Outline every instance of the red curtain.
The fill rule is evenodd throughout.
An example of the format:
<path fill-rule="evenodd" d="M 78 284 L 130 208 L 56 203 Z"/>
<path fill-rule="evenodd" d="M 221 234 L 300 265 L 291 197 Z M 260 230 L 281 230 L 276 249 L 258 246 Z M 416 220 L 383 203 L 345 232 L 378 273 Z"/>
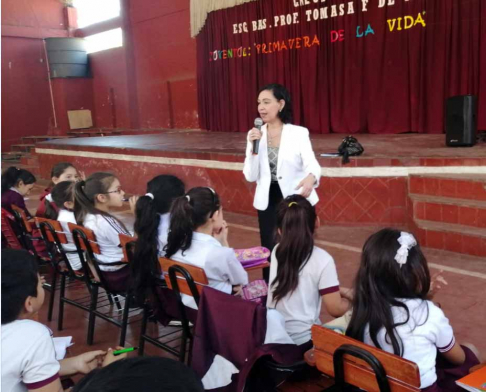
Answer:
<path fill-rule="evenodd" d="M 486 129 L 486 0 L 369 0 L 364 13 L 362 0 L 306 0 L 294 0 L 303 6 L 296 7 L 293 0 L 261 0 L 210 13 L 203 29 L 197 37 L 197 57 L 200 128 L 216 131 L 248 131 L 257 115 L 257 89 L 268 83 L 281 83 L 289 89 L 293 99 L 294 123 L 308 127 L 314 133 L 442 133 L 444 129 L 444 115 L 445 99 L 450 96 L 472 94 L 478 96 L 478 129 Z M 280 27 L 274 25 L 274 16 L 291 14 L 298 12 L 298 23 Z M 306 12 L 323 7 L 327 7 L 328 18 L 308 21 Z M 253 32 L 252 21 L 266 19 L 268 28 Z M 247 22 L 248 33 L 234 34 L 234 24 Z M 340 4 L 344 4 L 344 15 L 331 17 L 333 4 L 338 12 Z M 295 39 L 291 50 L 289 39 L 299 38 L 300 50 Z M 263 54 L 263 43 L 274 52 Z M 320 43 L 308 47 L 316 36 Z M 354 13 L 346 14 L 351 2 Z M 380 8 L 380 2 L 395 3 Z M 236 49 L 246 48 L 246 57 Z M 369 24 L 373 31 L 364 36 Z M 411 19 L 404 16 L 412 16 L 414 26 L 409 28 Z M 333 31 L 343 30 L 341 36 Z"/>

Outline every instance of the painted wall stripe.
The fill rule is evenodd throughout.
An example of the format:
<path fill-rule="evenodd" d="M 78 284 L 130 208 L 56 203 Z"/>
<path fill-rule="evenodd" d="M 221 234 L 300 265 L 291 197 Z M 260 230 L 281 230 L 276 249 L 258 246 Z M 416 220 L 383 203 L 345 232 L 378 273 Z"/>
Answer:
<path fill-rule="evenodd" d="M 36 148 L 36 154 L 78 157 L 102 159 L 132 162 L 187 166 L 215 169 L 238 171 L 243 171 L 243 163 L 239 162 L 227 162 L 208 160 L 145 156 L 122 154 L 105 153 L 85 151 L 65 150 Z M 428 167 L 424 166 L 404 167 L 379 167 L 322 168 L 322 177 L 406 177 L 412 174 L 486 174 L 486 166 L 448 166 Z"/>

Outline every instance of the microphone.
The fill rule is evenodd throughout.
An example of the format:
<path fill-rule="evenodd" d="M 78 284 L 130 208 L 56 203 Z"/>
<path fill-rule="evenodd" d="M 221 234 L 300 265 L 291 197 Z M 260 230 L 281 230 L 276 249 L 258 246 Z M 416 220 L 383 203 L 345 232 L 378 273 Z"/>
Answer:
<path fill-rule="evenodd" d="M 259 117 L 254 120 L 254 125 L 260 132 L 263 125 L 263 120 Z M 260 140 L 254 140 L 253 143 L 253 155 L 257 155 L 259 151 L 259 146 Z"/>

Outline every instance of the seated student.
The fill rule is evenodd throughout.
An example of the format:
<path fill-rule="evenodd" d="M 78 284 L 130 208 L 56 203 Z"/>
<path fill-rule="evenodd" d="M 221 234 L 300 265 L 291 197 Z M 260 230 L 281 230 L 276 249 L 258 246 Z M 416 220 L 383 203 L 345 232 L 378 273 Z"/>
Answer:
<path fill-rule="evenodd" d="M 80 172 L 79 174 L 75 167 L 70 163 L 62 162 L 57 164 L 52 168 L 51 173 L 51 182 L 41 195 L 39 199 L 40 203 L 37 210 L 35 215 L 38 217 L 47 217 L 45 214 L 47 209 L 50 207 L 50 209 L 56 209 L 56 205 L 51 205 L 52 201 L 51 192 L 53 187 L 57 184 L 64 181 L 68 181 L 77 182 L 80 178 L 84 179 L 84 173 Z"/>
<path fill-rule="evenodd" d="M 60 222 L 64 232 L 68 241 L 68 244 L 63 244 L 63 249 L 68 252 L 76 251 L 76 247 L 74 243 L 73 238 L 68 226 L 68 223 L 73 223 L 77 225 L 73 210 L 74 208 L 74 193 L 75 183 L 70 181 L 63 181 L 56 184 L 53 188 L 51 194 L 52 203 L 46 206 L 45 217 L 49 219 L 56 220 Z M 82 267 L 81 262 L 77 253 L 65 253 L 73 270 L 81 270 Z M 56 206 L 56 208 L 52 208 L 52 204 Z"/>
<path fill-rule="evenodd" d="M 22 169 L 18 169 L 15 167 L 10 167 L 2 174 L 1 185 L 1 193 L 2 197 L 1 206 L 12 214 L 12 210 L 11 206 L 14 205 L 24 210 L 28 218 L 32 217 L 26 207 L 24 197 L 30 193 L 36 182 L 36 177 L 29 171 Z"/>
<path fill-rule="evenodd" d="M 280 239 L 271 256 L 269 287 L 267 302 L 267 307 L 278 310 L 285 318 L 285 329 L 295 343 L 299 345 L 307 343 L 311 340 L 311 328 L 313 324 L 321 324 L 320 319 L 321 306 L 322 300 L 328 313 L 335 317 L 342 316 L 350 307 L 350 301 L 341 296 L 336 268 L 333 258 L 324 250 L 314 245 L 314 233 L 319 224 L 315 209 L 305 198 L 299 195 L 293 195 L 284 199 L 277 208 L 277 226 Z"/>
<path fill-rule="evenodd" d="M 248 275 L 236 257 L 234 250 L 230 248 L 227 240 L 228 230 L 227 224 L 223 219 L 223 212 L 219 197 L 215 191 L 208 187 L 197 187 L 192 189 L 185 195 L 175 200 L 171 209 L 170 227 L 166 249 L 166 257 L 181 262 L 190 264 L 204 269 L 207 276 L 210 287 L 231 295 L 234 286 L 237 291 L 241 290 L 241 285 L 248 284 Z M 183 295 L 183 301 L 186 306 L 197 309 L 193 298 Z"/>
<path fill-rule="evenodd" d="M 83 378 L 74 388 L 72 392 L 131 392 L 135 390 L 139 390 L 145 392 L 203 392 L 204 389 L 201 382 L 197 377 L 193 370 L 181 363 L 172 359 L 157 357 L 134 357 L 122 361 L 118 361 L 102 369 L 96 370 Z"/>
<path fill-rule="evenodd" d="M 135 218 L 134 230 L 137 236 L 137 240 L 133 260 L 131 264 L 133 281 L 135 290 L 141 298 L 145 297 L 150 291 L 152 287 L 151 280 L 151 276 L 157 276 L 161 274 L 158 261 L 158 257 L 166 254 L 163 250 L 167 243 L 167 239 L 170 221 L 170 215 L 169 211 L 174 199 L 183 195 L 185 191 L 184 183 L 177 177 L 170 175 L 159 175 L 147 183 L 147 193 L 139 198 L 136 204 L 135 211 Z"/>
<path fill-rule="evenodd" d="M 81 181 L 75 184 L 75 198 L 74 211 L 76 222 L 93 231 L 100 249 L 101 254 L 95 255 L 100 264 L 100 269 L 112 292 L 123 292 L 127 290 L 130 273 L 129 266 L 121 264 L 123 253 L 119 239 L 119 234 L 132 235 L 122 222 L 110 214 L 110 209 L 122 206 L 125 193 L 122 189 L 119 179 L 111 173 L 98 172 L 91 175 L 85 181 Z M 130 202 L 131 208 L 136 203 L 136 197 L 131 197 Z"/>
<path fill-rule="evenodd" d="M 2 253 L 1 278 L 1 320 L 2 328 L 1 345 L 2 349 L 1 362 L 1 392 L 41 391 L 46 392 L 62 392 L 62 387 L 59 377 L 73 375 L 79 373 L 86 374 L 97 367 L 100 360 L 105 366 L 120 358 L 101 350 L 92 351 L 73 357 L 57 361 L 50 330 L 45 326 L 28 318 L 38 312 L 44 301 L 45 294 L 38 271 L 38 265 L 36 260 L 28 251 L 5 249 Z"/>
<path fill-rule="evenodd" d="M 469 348 L 456 343 L 452 327 L 441 309 L 429 300 L 431 291 L 431 279 L 426 259 L 413 235 L 393 229 L 386 228 L 372 235 L 366 242 L 363 248 L 360 267 L 356 277 L 352 316 L 346 332 L 346 335 L 400 356 L 417 364 L 420 372 L 421 389 L 428 392 L 463 391 L 455 384 L 456 380 L 468 374 L 469 369 L 478 363 L 477 355 Z"/>

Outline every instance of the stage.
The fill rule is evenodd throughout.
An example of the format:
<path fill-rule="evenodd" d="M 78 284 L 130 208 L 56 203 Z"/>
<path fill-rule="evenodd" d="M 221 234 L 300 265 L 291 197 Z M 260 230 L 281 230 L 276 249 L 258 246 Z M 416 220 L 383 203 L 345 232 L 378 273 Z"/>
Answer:
<path fill-rule="evenodd" d="M 318 157 L 323 172 L 318 192 L 320 199 L 317 207 L 322 223 L 329 225 L 391 225 L 415 230 L 423 245 L 478 256 L 486 256 L 486 144 L 482 143 L 470 148 L 449 148 L 445 146 L 445 135 L 416 134 L 378 135 L 361 134 L 356 136 L 366 151 L 361 157 L 352 157 L 349 164 L 343 165 L 338 157 Z M 124 190 L 131 194 L 144 194 L 147 181 L 156 175 L 166 173 L 177 175 L 184 180 L 188 188 L 195 186 L 213 186 L 221 196 L 224 208 L 229 211 L 255 216 L 253 206 L 254 184 L 247 183 L 242 173 L 246 142 L 243 133 L 214 133 L 199 131 L 168 131 L 163 133 L 148 135 L 97 137 L 55 140 L 37 144 L 35 150 L 39 160 L 41 177 L 48 178 L 51 167 L 57 162 L 68 161 L 88 174 L 97 171 L 112 171 L 119 176 Z M 312 144 L 316 154 L 336 152 L 344 134 L 311 135 Z"/>

